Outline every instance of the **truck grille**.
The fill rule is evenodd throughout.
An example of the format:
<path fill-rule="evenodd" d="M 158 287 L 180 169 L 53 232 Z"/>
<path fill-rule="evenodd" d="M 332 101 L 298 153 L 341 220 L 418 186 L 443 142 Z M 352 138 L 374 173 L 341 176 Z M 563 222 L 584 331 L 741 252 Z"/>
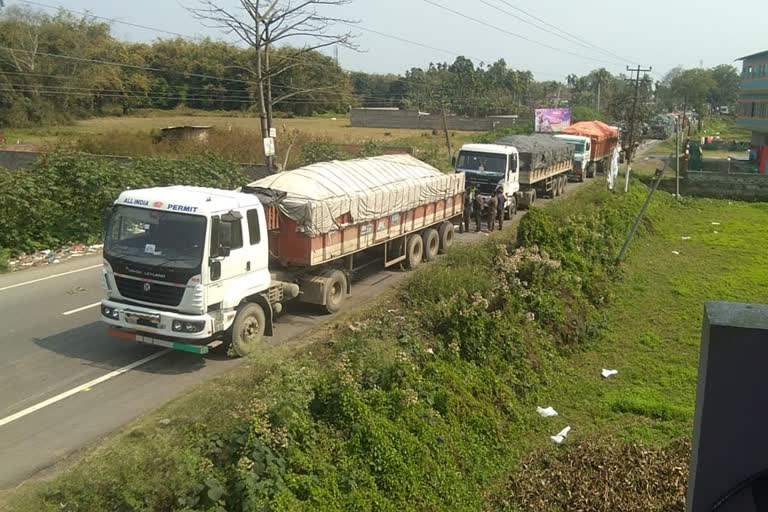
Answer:
<path fill-rule="evenodd" d="M 177 287 L 153 283 L 147 283 L 143 281 L 125 278 L 119 276 L 115 276 L 115 280 L 119 291 L 122 296 L 133 299 L 148 302 L 171 306 L 178 306 L 181 302 L 186 287 Z M 145 291 L 145 284 L 149 284 L 149 290 Z"/>

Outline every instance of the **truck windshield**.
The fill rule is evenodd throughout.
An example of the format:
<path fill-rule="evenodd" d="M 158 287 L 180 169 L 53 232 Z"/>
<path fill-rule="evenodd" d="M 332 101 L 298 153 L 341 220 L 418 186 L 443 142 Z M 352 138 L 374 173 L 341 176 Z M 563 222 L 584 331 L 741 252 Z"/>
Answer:
<path fill-rule="evenodd" d="M 505 174 L 506 170 L 506 155 L 468 151 L 460 151 L 457 163 L 457 169 L 467 171 L 474 171 L 487 172 L 501 174 Z"/>
<path fill-rule="evenodd" d="M 566 140 L 565 142 L 575 147 L 574 148 L 575 153 L 584 153 L 585 149 L 585 144 L 584 142 L 576 141 L 570 141 Z"/>
<path fill-rule="evenodd" d="M 154 266 L 168 265 L 172 263 L 174 267 L 192 269 L 201 266 L 205 238 L 206 218 L 201 216 L 153 210 L 120 205 L 116 208 L 109 223 L 105 245 L 105 253 L 110 256 L 142 264 Z"/>

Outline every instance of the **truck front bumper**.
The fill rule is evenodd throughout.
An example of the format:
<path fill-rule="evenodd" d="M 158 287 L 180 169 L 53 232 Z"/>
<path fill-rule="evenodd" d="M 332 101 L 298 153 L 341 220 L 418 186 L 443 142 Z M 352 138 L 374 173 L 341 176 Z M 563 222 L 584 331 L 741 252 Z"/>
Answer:
<path fill-rule="evenodd" d="M 101 312 L 102 320 L 111 326 L 138 332 L 140 335 L 157 336 L 181 342 L 186 341 L 205 341 L 212 337 L 214 331 L 214 319 L 210 314 L 192 315 L 156 310 L 103 299 L 101 303 Z"/>

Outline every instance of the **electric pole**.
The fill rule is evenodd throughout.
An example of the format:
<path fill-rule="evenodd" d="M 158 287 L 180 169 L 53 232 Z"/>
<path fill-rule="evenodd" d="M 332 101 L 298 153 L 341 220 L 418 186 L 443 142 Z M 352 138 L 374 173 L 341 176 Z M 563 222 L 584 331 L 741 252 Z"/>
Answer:
<path fill-rule="evenodd" d="M 627 159 L 627 167 L 625 175 L 625 193 L 628 191 L 629 181 L 631 170 L 632 157 L 634 156 L 634 136 L 637 104 L 639 99 L 640 75 L 641 72 L 648 72 L 652 71 L 652 67 L 642 70 L 639 64 L 636 69 L 631 69 L 627 66 L 627 71 L 631 71 L 633 75 L 635 72 L 637 77 L 628 79 L 628 81 L 635 81 L 635 87 L 633 103 L 630 118 L 630 124 L 629 143 Z"/>

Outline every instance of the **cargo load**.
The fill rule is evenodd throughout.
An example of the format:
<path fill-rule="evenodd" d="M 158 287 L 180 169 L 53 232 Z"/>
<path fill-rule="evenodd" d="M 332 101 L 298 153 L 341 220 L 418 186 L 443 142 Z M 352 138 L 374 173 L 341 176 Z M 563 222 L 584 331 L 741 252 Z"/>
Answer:
<path fill-rule="evenodd" d="M 409 155 L 387 155 L 372 158 L 325 162 L 270 176 L 249 184 L 247 190 L 257 195 L 263 204 L 278 207 L 281 213 L 296 222 L 303 231 L 310 236 L 337 231 L 353 224 L 364 223 L 413 209 L 418 206 L 451 198 L 464 192 L 464 176 L 457 174 L 444 174 L 435 168 Z"/>
<path fill-rule="evenodd" d="M 573 148 L 569 145 L 547 134 L 535 134 L 531 135 L 522 135 L 506 136 L 499 139 L 495 144 L 515 147 L 519 155 L 521 168 L 534 170 L 548 167 L 563 161 L 572 160 L 573 154 Z"/>
<path fill-rule="evenodd" d="M 593 177 L 596 172 L 604 172 L 609 166 L 614 150 L 618 144 L 619 130 L 600 121 L 590 121 L 586 122 L 579 122 L 561 131 L 560 137 L 569 136 L 577 136 L 588 137 L 591 142 L 588 154 L 584 155 L 577 159 L 581 165 L 578 170 L 581 178 L 586 174 L 587 177 Z"/>

